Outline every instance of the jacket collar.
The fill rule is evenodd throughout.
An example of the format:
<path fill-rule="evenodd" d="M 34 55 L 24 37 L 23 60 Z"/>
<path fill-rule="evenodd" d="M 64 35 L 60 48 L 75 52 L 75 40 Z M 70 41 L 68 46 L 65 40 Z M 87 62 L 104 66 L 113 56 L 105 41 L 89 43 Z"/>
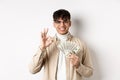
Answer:
<path fill-rule="evenodd" d="M 67 39 L 67 41 L 70 41 L 72 39 L 73 35 L 72 36 L 70 32 L 68 32 Z M 60 40 L 57 35 L 56 33 L 54 39 L 55 37 L 55 41 L 60 41 Z"/>

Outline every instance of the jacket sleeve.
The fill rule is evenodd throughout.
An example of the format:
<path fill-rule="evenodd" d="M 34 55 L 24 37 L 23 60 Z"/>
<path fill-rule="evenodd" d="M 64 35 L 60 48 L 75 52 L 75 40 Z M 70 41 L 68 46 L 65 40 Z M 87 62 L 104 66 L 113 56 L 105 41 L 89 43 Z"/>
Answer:
<path fill-rule="evenodd" d="M 90 77 L 93 73 L 93 66 L 91 58 L 90 53 L 88 49 L 84 44 L 83 47 L 83 53 L 82 58 L 80 62 L 80 66 L 76 69 L 79 74 L 85 77 Z"/>
<path fill-rule="evenodd" d="M 45 62 L 46 53 L 46 49 L 42 50 L 39 48 L 37 52 L 33 57 L 31 63 L 29 65 L 29 71 L 33 74 L 34 74 L 40 71 Z"/>

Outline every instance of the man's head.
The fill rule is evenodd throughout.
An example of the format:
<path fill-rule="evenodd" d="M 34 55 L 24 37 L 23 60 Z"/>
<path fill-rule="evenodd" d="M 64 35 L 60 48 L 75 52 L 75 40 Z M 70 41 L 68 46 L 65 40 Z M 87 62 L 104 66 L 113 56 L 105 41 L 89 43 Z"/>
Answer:
<path fill-rule="evenodd" d="M 53 17 L 54 23 L 53 22 L 55 29 L 56 27 L 57 32 L 62 35 L 66 34 L 68 32 L 71 25 L 71 20 L 70 22 L 71 17 L 70 13 L 66 10 L 64 9 L 60 9 L 58 10 L 53 13 Z"/>

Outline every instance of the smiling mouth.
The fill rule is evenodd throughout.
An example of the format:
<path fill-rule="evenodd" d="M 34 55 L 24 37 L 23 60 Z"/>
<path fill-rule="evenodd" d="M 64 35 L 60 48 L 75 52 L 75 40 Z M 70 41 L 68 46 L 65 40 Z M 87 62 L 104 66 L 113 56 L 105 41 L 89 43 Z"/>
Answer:
<path fill-rule="evenodd" d="M 60 31 L 65 31 L 67 29 L 63 28 L 59 28 Z"/>

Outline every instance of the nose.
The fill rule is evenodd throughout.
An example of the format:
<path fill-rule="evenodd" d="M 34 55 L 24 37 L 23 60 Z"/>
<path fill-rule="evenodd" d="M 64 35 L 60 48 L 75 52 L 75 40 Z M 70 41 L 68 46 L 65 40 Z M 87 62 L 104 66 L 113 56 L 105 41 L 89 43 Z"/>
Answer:
<path fill-rule="evenodd" d="M 60 26 L 64 26 L 64 22 L 62 22 L 61 21 Z"/>

